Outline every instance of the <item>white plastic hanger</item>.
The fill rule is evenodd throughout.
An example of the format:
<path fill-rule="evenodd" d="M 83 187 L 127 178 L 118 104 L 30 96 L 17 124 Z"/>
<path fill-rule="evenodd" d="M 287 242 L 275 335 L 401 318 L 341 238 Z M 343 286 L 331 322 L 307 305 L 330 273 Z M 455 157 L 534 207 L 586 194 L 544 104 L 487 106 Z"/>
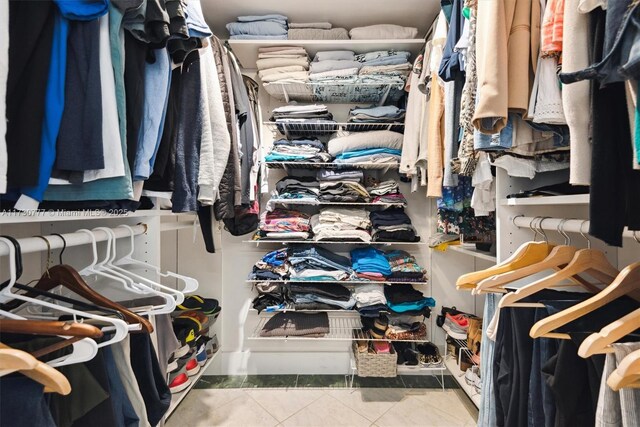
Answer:
<path fill-rule="evenodd" d="M 13 293 L 12 290 L 17 279 L 15 259 L 16 255 L 14 245 L 7 239 L 0 236 L 0 241 L 6 244 L 9 249 L 9 262 L 10 282 L 4 289 L 0 290 L 0 301 L 5 302 L 13 300 L 19 300 L 56 311 L 73 315 L 76 322 L 82 321 L 75 316 L 98 321 L 98 322 L 109 324 L 114 333 L 111 339 L 107 340 L 98 344 L 93 339 L 85 338 L 72 344 L 73 348 L 72 353 L 48 362 L 49 365 L 54 367 L 67 365 L 84 362 L 92 359 L 97 353 L 98 349 L 118 342 L 124 339 L 128 333 L 128 325 L 124 320 L 112 318 L 90 313 L 38 299 L 25 296 L 18 293 Z M 18 315 L 14 314 L 10 317 L 26 319 Z"/>
<path fill-rule="evenodd" d="M 128 254 L 113 263 L 114 265 L 121 266 L 134 265 L 153 270 L 160 276 L 166 278 L 171 277 L 176 278 L 184 283 L 184 287 L 181 291 L 185 294 L 193 293 L 198 289 L 199 285 L 198 281 L 194 278 L 171 272 L 162 273 L 160 268 L 151 264 L 134 259 L 132 256 L 135 250 L 135 244 L 134 239 L 135 235 L 133 229 L 127 225 L 121 225 L 118 227 L 123 227 L 130 231 L 130 250 Z"/>
<path fill-rule="evenodd" d="M 144 284 L 137 284 L 136 289 L 130 286 L 131 279 L 126 279 L 107 270 L 104 265 L 111 255 L 111 234 L 103 228 L 107 236 L 107 256 L 103 262 L 98 263 L 97 246 L 97 242 L 94 233 L 89 230 L 85 229 L 78 230 L 78 232 L 83 232 L 89 235 L 91 239 L 93 258 L 91 265 L 80 271 L 80 275 L 90 276 L 95 275 L 101 277 L 105 277 L 122 285 L 122 289 L 128 290 L 140 295 L 152 295 L 161 297 L 164 301 L 164 304 L 159 306 L 152 306 L 150 309 L 138 314 L 148 315 L 163 314 L 168 314 L 174 311 L 176 307 L 175 299 L 170 295 L 158 291 Z"/>
<path fill-rule="evenodd" d="M 112 229 L 101 227 L 96 228 L 104 231 L 110 236 L 112 245 L 110 245 L 111 251 L 110 256 L 101 265 L 109 271 L 122 277 L 126 280 L 130 280 L 133 286 L 142 289 L 148 289 L 149 287 L 161 293 L 167 294 L 174 299 L 176 305 L 182 304 L 184 300 L 184 295 L 181 291 L 163 285 L 157 282 L 112 264 L 116 257 L 116 236 Z"/>

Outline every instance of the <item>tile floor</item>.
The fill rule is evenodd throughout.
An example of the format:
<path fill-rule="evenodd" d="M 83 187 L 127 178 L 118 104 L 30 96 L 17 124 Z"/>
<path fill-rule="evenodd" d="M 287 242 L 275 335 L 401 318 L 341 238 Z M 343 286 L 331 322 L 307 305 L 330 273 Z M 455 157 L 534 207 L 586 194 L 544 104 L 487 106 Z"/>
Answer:
<path fill-rule="evenodd" d="M 433 384 L 417 379 L 395 381 L 383 380 L 366 385 L 359 381 L 352 390 L 345 387 L 344 376 L 335 375 L 313 376 L 284 376 L 204 377 L 189 394 L 166 423 L 166 427 L 198 427 L 221 426 L 263 427 L 276 426 L 294 427 L 311 426 L 376 426 L 380 427 L 439 426 L 476 426 L 477 411 L 461 390 L 456 388 L 433 388 Z"/>

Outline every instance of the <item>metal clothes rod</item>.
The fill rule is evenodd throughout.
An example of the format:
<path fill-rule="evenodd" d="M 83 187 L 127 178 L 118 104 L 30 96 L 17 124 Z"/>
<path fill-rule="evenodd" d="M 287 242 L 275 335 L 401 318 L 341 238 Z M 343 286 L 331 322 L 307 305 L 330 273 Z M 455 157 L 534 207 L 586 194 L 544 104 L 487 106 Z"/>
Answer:
<path fill-rule="evenodd" d="M 42 239 L 38 237 L 30 237 L 17 239 L 20 245 L 22 254 L 29 253 L 39 252 L 48 250 L 46 242 Z M 79 232 L 62 234 L 66 243 L 67 248 L 75 246 L 86 245 L 90 244 L 92 240 L 87 233 Z M 62 239 L 58 236 L 53 235 L 43 236 L 49 241 L 50 249 L 62 249 L 64 245 Z M 131 233 L 129 229 L 122 227 L 115 227 L 110 229 L 115 233 L 116 238 L 130 237 Z M 148 230 L 146 224 L 131 225 L 135 236 L 143 234 Z M 97 242 L 106 241 L 108 237 L 106 232 L 102 230 L 92 230 Z M 9 254 L 9 250 L 6 244 L 0 241 L 0 256 L 5 256 Z"/>
<path fill-rule="evenodd" d="M 563 220 L 562 226 L 562 230 L 566 232 L 577 233 L 581 232 L 587 235 L 590 223 L 589 221 L 572 219 L 566 220 L 562 218 L 545 218 L 540 226 L 541 217 L 518 216 L 516 217 L 510 217 L 509 222 L 520 228 L 530 228 L 530 224 L 533 229 L 541 229 L 548 231 L 557 231 L 560 224 Z M 634 238 L 634 232 L 625 228 L 623 233 L 623 237 Z M 640 239 L 640 230 L 636 234 Z"/>

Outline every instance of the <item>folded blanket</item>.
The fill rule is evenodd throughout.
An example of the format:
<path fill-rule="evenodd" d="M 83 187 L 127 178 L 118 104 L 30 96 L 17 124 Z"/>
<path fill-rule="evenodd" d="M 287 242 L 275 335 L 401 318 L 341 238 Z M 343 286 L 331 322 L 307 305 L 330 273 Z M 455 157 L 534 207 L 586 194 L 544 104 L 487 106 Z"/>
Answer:
<path fill-rule="evenodd" d="M 324 60 L 326 61 L 312 62 L 310 65 L 310 73 L 317 73 L 347 69 L 350 69 L 354 68 L 359 69 L 362 67 L 362 63 L 352 60 Z"/>
<path fill-rule="evenodd" d="M 355 54 L 353 51 L 339 50 L 341 51 L 327 51 L 317 52 L 315 56 L 314 61 L 315 62 L 330 60 L 354 60 Z"/>
<path fill-rule="evenodd" d="M 350 134 L 346 136 L 334 138 L 328 142 L 328 152 L 334 156 L 347 152 L 372 148 L 381 148 L 402 149 L 403 135 L 397 132 L 384 130 L 382 131 L 359 132 Z"/>
<path fill-rule="evenodd" d="M 380 25 L 375 25 L 353 28 L 349 33 L 351 39 L 358 40 L 394 39 L 413 39 L 418 37 L 418 29 L 413 27 L 406 27 L 390 24 L 378 24 Z"/>
<path fill-rule="evenodd" d="M 308 71 L 294 71 L 296 72 L 291 72 L 272 74 L 267 75 L 261 78 L 264 83 L 268 83 L 284 81 L 289 81 L 304 82 L 308 81 Z"/>
<path fill-rule="evenodd" d="M 288 38 L 291 40 L 349 40 L 349 35 L 346 29 L 342 28 L 333 28 L 331 29 L 290 29 L 288 32 Z"/>
<path fill-rule="evenodd" d="M 289 28 L 292 29 L 325 29 L 327 30 L 332 28 L 332 24 L 328 22 L 315 22 L 313 23 L 289 23 Z"/>
<path fill-rule="evenodd" d="M 281 36 L 287 34 L 287 28 L 286 23 L 270 21 L 254 21 L 250 22 L 236 22 L 228 23 L 226 27 L 231 36 L 238 35 L 252 35 Z"/>
<path fill-rule="evenodd" d="M 267 76 L 269 76 L 277 74 L 294 72 L 299 71 L 305 71 L 305 67 L 298 65 L 293 65 L 289 66 L 279 67 L 260 70 L 257 75 L 262 79 Z"/>
<path fill-rule="evenodd" d="M 272 318 L 267 321 L 260 333 L 261 337 L 292 336 L 319 336 L 330 333 L 329 325 L 329 321 L 327 313 L 302 313 L 289 311 L 275 314 Z"/>
<path fill-rule="evenodd" d="M 302 67 L 306 70 L 309 66 L 309 61 L 305 58 L 269 58 L 265 59 L 258 59 L 256 62 L 256 66 L 259 70 L 263 70 L 267 69 L 274 68 L 297 65 Z"/>
<path fill-rule="evenodd" d="M 299 54 L 293 53 L 289 54 L 275 53 L 261 53 L 258 55 L 258 59 L 279 58 L 288 59 L 307 58 L 307 54 Z"/>

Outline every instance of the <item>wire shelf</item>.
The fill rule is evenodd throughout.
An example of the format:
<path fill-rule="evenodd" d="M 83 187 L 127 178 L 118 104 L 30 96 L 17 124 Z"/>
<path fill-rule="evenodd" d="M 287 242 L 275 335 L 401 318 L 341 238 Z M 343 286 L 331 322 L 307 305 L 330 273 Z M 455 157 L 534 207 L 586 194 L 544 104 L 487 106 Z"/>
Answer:
<path fill-rule="evenodd" d="M 298 205 L 321 206 L 354 206 L 377 207 L 387 207 L 394 206 L 405 207 L 407 203 L 390 203 L 382 202 L 378 203 L 366 202 L 325 202 L 312 199 L 277 199 L 273 198 L 269 200 L 269 204 L 288 205 Z"/>
<path fill-rule="evenodd" d="M 357 311 L 336 310 L 340 312 L 340 314 L 335 311 L 328 314 L 329 320 L 329 333 L 322 337 L 287 336 L 275 337 L 261 337 L 260 333 L 271 316 L 260 317 L 258 324 L 248 339 L 253 340 L 285 340 L 308 341 L 354 341 L 361 340 L 395 342 L 429 342 L 427 338 L 416 340 L 403 340 L 377 339 L 371 338 L 369 334 L 362 330 L 362 324 Z M 271 315 L 275 314 L 274 312 L 268 313 L 263 314 Z"/>
<path fill-rule="evenodd" d="M 273 132 L 288 136 L 292 135 L 297 136 L 320 136 L 335 133 L 340 137 L 353 132 L 360 132 L 384 130 L 389 130 L 404 133 L 405 124 L 400 122 L 386 123 L 302 123 L 277 123 L 269 121 L 262 124 Z"/>
<path fill-rule="evenodd" d="M 292 101 L 334 103 L 346 104 L 351 103 L 377 103 L 394 102 L 400 99 L 404 92 L 405 82 L 383 83 L 331 83 L 309 82 L 275 82 L 271 83 L 264 83 L 263 86 L 267 93 L 278 100 L 288 102 Z"/>
<path fill-rule="evenodd" d="M 369 242 L 361 241 L 340 241 L 318 240 L 309 240 L 307 239 L 293 240 L 260 239 L 258 240 L 246 240 L 242 243 L 253 243 L 257 245 L 261 243 L 280 244 L 286 245 L 289 244 L 331 244 L 354 245 L 369 245 L 382 246 L 405 245 L 423 246 L 428 244 L 425 242 L 383 242 L 373 241 Z"/>
<path fill-rule="evenodd" d="M 399 162 L 387 163 L 360 163 L 344 164 L 329 162 L 277 162 L 271 161 L 264 164 L 271 169 L 330 169 L 334 170 L 339 169 L 365 169 L 378 170 L 380 169 L 395 170 L 399 168 Z"/>

